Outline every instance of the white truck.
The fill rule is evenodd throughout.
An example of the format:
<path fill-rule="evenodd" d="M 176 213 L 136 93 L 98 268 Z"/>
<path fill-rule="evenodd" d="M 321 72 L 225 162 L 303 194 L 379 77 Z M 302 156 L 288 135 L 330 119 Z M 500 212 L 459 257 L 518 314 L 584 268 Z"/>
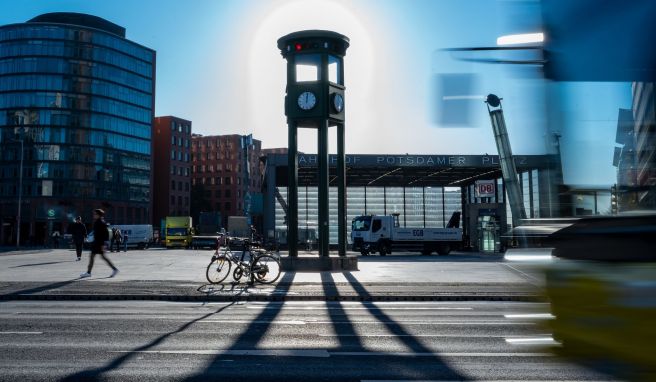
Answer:
<path fill-rule="evenodd" d="M 462 242 L 463 233 L 460 224 L 460 212 L 454 212 L 446 228 L 401 228 L 399 224 L 399 214 L 385 216 L 375 215 L 360 216 L 353 219 L 351 235 L 353 250 L 358 251 L 364 256 L 370 253 L 379 252 L 381 256 L 392 253 L 392 250 L 399 250 L 418 251 L 427 256 L 435 251 L 440 255 L 447 255 L 451 250 L 460 246 Z"/>
<path fill-rule="evenodd" d="M 113 225 L 113 227 L 120 229 L 124 239 L 127 235 L 127 247 L 130 248 L 144 249 L 148 248 L 151 244 L 153 240 L 153 229 L 152 225 Z M 123 244 L 120 245 L 123 247 Z"/>

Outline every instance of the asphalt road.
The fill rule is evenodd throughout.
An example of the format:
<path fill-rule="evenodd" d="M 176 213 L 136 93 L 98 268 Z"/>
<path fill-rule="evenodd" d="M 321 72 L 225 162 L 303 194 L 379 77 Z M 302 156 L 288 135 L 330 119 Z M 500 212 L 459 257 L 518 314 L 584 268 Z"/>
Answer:
<path fill-rule="evenodd" d="M 608 376 L 571 364 L 552 355 L 547 346 L 555 345 L 543 322 L 549 319 L 548 304 L 509 302 L 389 302 L 371 303 L 349 302 L 244 302 L 212 304 L 129 301 L 104 302 L 96 301 L 0 302 L 0 381 L 48 380 L 159 381 L 173 380 L 188 381 L 226 380 L 243 381 L 367 381 L 548 380 L 576 381 L 595 380 L 611 380 Z"/>

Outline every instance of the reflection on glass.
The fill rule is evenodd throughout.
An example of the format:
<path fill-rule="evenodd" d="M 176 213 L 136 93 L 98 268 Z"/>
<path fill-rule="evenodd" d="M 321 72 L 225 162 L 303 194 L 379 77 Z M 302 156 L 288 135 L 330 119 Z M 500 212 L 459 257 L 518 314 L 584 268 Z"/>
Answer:
<path fill-rule="evenodd" d="M 311 65 L 304 65 L 296 64 L 296 70 L 297 82 L 316 81 L 318 80 L 318 67 Z"/>
<path fill-rule="evenodd" d="M 329 81 L 335 83 L 343 85 L 343 81 L 340 74 L 340 60 L 333 56 L 328 56 L 328 67 Z"/>
<path fill-rule="evenodd" d="M 321 55 L 315 54 L 305 54 L 301 55 L 298 55 L 295 59 L 296 82 L 318 81 L 321 77 L 320 66 L 321 68 Z"/>

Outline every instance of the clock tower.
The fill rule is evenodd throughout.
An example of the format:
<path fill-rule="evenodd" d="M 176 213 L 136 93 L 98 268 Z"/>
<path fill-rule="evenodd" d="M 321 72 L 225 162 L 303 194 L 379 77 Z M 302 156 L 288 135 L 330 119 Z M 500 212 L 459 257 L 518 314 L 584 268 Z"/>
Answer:
<path fill-rule="evenodd" d="M 318 195 L 319 217 L 318 222 L 319 256 L 329 256 L 329 164 L 328 131 L 331 126 L 337 127 L 337 167 L 336 178 L 338 189 L 338 250 L 340 256 L 346 256 L 346 190 L 345 167 L 345 137 L 344 133 L 345 113 L 345 92 L 343 59 L 350 42 L 347 37 L 332 31 L 316 30 L 293 32 L 280 38 L 277 43 L 282 55 L 287 61 L 287 80 L 285 102 L 285 113 L 288 125 L 288 183 L 287 240 L 289 247 L 289 255 L 293 257 L 297 256 L 298 230 L 298 155 L 297 134 L 298 128 L 313 128 L 318 130 Z"/>

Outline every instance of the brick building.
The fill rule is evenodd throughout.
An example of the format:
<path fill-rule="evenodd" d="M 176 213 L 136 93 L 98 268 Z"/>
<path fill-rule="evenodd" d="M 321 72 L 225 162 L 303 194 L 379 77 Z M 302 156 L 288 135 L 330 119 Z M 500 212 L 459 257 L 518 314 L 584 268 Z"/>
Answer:
<path fill-rule="evenodd" d="M 217 211 L 221 213 L 224 227 L 227 226 L 227 216 L 249 216 L 256 227 L 261 226 L 262 205 L 261 182 L 261 170 L 259 164 L 259 159 L 261 155 L 261 141 L 253 139 L 251 135 L 245 136 L 235 134 L 231 135 L 205 136 L 194 134 L 192 138 L 192 156 L 193 160 L 192 173 L 193 202 L 194 206 L 192 216 L 196 215 L 201 211 Z"/>
<path fill-rule="evenodd" d="M 192 125 L 191 121 L 171 116 L 154 117 L 153 136 L 153 160 L 154 164 L 153 199 L 153 224 L 155 228 L 160 227 L 161 220 L 168 216 L 190 216 L 191 196 L 191 155 Z"/>

